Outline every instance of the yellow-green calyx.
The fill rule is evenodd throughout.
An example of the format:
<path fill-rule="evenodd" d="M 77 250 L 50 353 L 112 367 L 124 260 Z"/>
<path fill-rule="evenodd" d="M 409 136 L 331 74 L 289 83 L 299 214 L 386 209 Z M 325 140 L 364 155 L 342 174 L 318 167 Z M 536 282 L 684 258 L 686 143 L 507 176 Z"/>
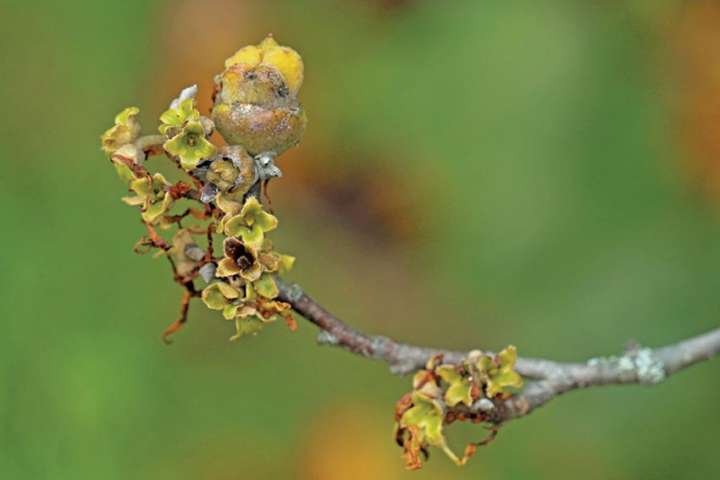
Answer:
<path fill-rule="evenodd" d="M 226 318 L 235 316 L 231 308 L 233 301 L 240 298 L 241 294 L 239 290 L 224 282 L 214 282 L 202 291 L 201 297 L 206 306 L 213 310 L 223 310 L 223 313 Z"/>
<path fill-rule="evenodd" d="M 211 158 L 216 152 L 216 147 L 205 138 L 206 134 L 202 124 L 198 121 L 189 121 L 184 126 L 176 135 L 163 144 L 163 148 L 170 154 L 178 158 L 183 169 L 190 170 L 196 168 L 200 161 Z"/>
<path fill-rule="evenodd" d="M 241 238 L 244 244 L 251 248 L 257 248 L 261 247 L 265 237 L 265 233 L 274 230 L 278 224 L 277 218 L 271 214 L 265 212 L 255 196 L 250 196 L 242 206 L 237 202 L 230 200 L 219 194 L 218 195 L 216 201 L 217 206 L 225 213 L 219 224 L 219 229 L 228 236 Z"/>
<path fill-rule="evenodd" d="M 492 399 L 498 396 L 502 396 L 510 391 L 511 388 L 521 388 L 523 384 L 522 378 L 514 369 L 517 358 L 516 346 L 509 346 L 493 357 L 478 351 L 471 352 L 468 356 L 468 362 L 471 369 L 476 375 L 481 383 L 485 386 L 484 390 L 487 397 Z"/>
<path fill-rule="evenodd" d="M 453 407 L 459 404 L 463 404 L 469 406 L 473 403 L 472 392 L 473 385 L 469 377 L 465 375 L 454 365 L 442 365 L 437 368 L 436 372 L 444 382 L 449 386 L 444 395 L 444 400 L 448 406 Z"/>

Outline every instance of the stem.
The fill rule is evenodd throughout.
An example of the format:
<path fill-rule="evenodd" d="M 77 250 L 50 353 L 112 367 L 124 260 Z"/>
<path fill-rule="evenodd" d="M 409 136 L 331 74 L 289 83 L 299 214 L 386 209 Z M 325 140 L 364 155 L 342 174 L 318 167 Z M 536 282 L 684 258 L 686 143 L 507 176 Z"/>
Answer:
<path fill-rule="evenodd" d="M 154 147 L 160 146 L 164 144 L 166 140 L 167 140 L 165 136 L 157 134 L 159 135 L 146 135 L 139 138 L 135 141 L 135 145 L 141 150 L 145 151 Z"/>
<path fill-rule="evenodd" d="M 491 422 L 499 423 L 526 415 L 561 394 L 575 389 L 614 384 L 657 384 L 676 372 L 717 355 L 720 351 L 720 328 L 689 339 L 656 349 L 640 348 L 629 351 L 622 356 L 590 359 L 585 363 L 565 363 L 533 358 L 518 358 L 516 369 L 524 378 L 537 380 L 528 384 L 523 391 L 507 400 L 495 402 L 489 413 L 486 405 L 473 405 L 471 411 L 488 415 Z M 309 296 L 297 285 L 289 285 L 278 279 L 277 283 L 281 300 L 290 304 L 297 313 L 320 328 L 319 343 L 338 346 L 361 356 L 386 361 L 393 373 L 406 374 L 422 368 L 430 357 L 441 353 L 445 363 L 459 363 L 468 353 L 400 343 L 383 336 L 369 335 L 354 329 L 336 317 Z"/>

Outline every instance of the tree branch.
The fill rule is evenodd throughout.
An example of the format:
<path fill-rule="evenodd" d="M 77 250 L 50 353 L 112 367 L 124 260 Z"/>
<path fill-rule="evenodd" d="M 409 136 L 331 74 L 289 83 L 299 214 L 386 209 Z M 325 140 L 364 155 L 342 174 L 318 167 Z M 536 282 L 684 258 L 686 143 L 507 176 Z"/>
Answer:
<path fill-rule="evenodd" d="M 507 400 L 492 402 L 480 400 L 471 407 L 459 407 L 467 410 L 484 413 L 492 422 L 499 423 L 526 415 L 559 395 L 572 390 L 594 386 L 617 384 L 657 384 L 675 372 L 710 358 L 720 353 L 720 328 L 678 343 L 655 349 L 632 347 L 624 355 L 590 359 L 585 363 L 566 363 L 534 358 L 517 358 L 516 371 L 527 379 L 532 379 L 521 392 Z M 404 374 L 423 368 L 430 357 L 441 354 L 445 363 L 459 363 L 468 353 L 403 344 L 383 336 L 369 335 L 359 332 L 337 318 L 309 296 L 296 284 L 291 285 L 277 279 L 281 300 L 289 303 L 297 313 L 320 328 L 318 343 L 338 346 L 358 355 L 388 362 L 393 373 Z"/>

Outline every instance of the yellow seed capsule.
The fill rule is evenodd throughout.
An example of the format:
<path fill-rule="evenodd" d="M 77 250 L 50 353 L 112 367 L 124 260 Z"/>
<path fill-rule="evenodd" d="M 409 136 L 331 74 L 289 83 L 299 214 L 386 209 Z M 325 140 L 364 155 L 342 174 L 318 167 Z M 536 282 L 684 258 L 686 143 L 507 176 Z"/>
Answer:
<path fill-rule="evenodd" d="M 301 140 L 307 120 L 304 112 L 300 106 L 294 108 L 280 107 L 267 109 L 261 106 L 246 104 L 238 105 L 217 105 L 213 111 L 213 118 L 217 129 L 223 136 L 227 142 L 231 144 L 244 146 L 248 152 L 254 155 L 265 152 L 273 152 L 278 154 L 297 144 Z"/>
<path fill-rule="evenodd" d="M 233 65 L 240 64 L 244 64 L 252 66 L 258 65 L 262 60 L 262 50 L 256 46 L 246 46 L 237 51 L 234 55 L 225 60 L 225 68 L 229 68 Z"/>
<path fill-rule="evenodd" d="M 279 45 L 271 34 L 268 34 L 258 45 L 257 47 L 264 52 L 268 50 L 279 46 Z"/>
<path fill-rule="evenodd" d="M 212 114 L 217 130 L 228 143 L 243 145 L 251 155 L 269 152 L 278 154 L 300 142 L 306 123 L 306 116 L 296 97 L 303 80 L 303 64 L 300 55 L 289 47 L 281 46 L 269 35 L 259 45 L 243 47 L 225 62 L 225 71 L 216 78 L 218 89 Z"/>
<path fill-rule="evenodd" d="M 222 88 L 218 96 L 219 100 L 224 103 L 245 103 L 270 107 L 286 104 L 289 95 L 289 91 L 283 78 L 275 68 L 259 65 L 251 67 L 245 64 L 236 64 L 227 69 L 222 75 Z"/>
<path fill-rule="evenodd" d="M 282 74 L 290 91 L 293 96 L 297 94 L 303 82 L 304 68 L 302 60 L 299 54 L 291 48 L 278 46 L 270 49 L 264 53 L 262 63 L 275 68 Z"/>

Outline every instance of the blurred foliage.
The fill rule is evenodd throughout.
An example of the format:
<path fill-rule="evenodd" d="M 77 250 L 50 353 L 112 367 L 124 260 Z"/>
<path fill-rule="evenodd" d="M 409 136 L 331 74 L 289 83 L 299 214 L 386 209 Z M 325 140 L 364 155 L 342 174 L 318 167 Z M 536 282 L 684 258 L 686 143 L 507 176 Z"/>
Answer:
<path fill-rule="evenodd" d="M 140 120 L 150 126 L 180 88 L 200 80 L 200 109 L 209 111 L 212 76 L 230 53 L 271 31 L 302 54 L 307 64 L 303 101 L 310 118 L 305 142 L 280 159 L 286 177 L 270 186 L 275 210 L 284 226 L 276 240 L 299 257 L 293 277 L 340 316 L 360 328 L 416 342 L 456 348 L 516 346 L 525 355 L 571 360 L 615 352 L 630 338 L 654 346 L 717 327 L 720 251 L 717 203 L 692 181 L 696 172 L 713 171 L 712 134 L 688 136 L 681 132 L 718 132 L 718 100 L 689 92 L 716 92 L 718 49 L 710 2 L 518 2 L 330 1 L 18 2 L 0 3 L 3 119 L 0 137 L 0 198 L 6 217 L 0 247 L 0 289 L 5 341 L 0 356 L 0 475 L 4 478 L 434 478 L 712 478 L 718 469 L 715 425 L 719 424 L 720 379 L 716 363 L 698 366 L 655 388 L 607 388 L 574 393 L 509 426 L 462 471 L 440 457 L 416 474 L 405 472 L 391 436 L 392 404 L 405 390 L 408 380 L 387 375 L 386 366 L 313 344 L 314 328 L 303 322 L 295 334 L 281 328 L 241 343 L 227 343 L 229 325 L 195 304 L 188 324 L 169 349 L 160 342 L 160 331 L 175 317 L 180 290 L 170 284 L 166 264 L 134 256 L 130 249 L 142 229 L 134 214 L 117 200 L 123 190 L 96 144 L 109 119 L 127 104 L 144 105 Z M 468 442 L 478 437 L 471 425 L 465 430 Z M 685 168 L 702 162 L 708 169 Z"/>

